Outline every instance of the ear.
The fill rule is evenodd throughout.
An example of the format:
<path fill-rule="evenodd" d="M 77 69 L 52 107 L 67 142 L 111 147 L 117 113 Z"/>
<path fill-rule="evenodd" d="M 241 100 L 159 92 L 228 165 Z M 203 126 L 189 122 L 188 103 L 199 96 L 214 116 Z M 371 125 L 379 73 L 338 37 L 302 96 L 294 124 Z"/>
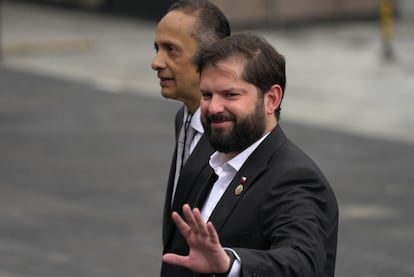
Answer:
<path fill-rule="evenodd" d="M 265 100 L 265 108 L 266 114 L 274 114 L 275 110 L 279 107 L 282 101 L 283 93 L 282 89 L 279 84 L 274 84 L 269 90 L 269 91 L 265 93 L 264 98 L 265 96 L 264 102 Z"/>

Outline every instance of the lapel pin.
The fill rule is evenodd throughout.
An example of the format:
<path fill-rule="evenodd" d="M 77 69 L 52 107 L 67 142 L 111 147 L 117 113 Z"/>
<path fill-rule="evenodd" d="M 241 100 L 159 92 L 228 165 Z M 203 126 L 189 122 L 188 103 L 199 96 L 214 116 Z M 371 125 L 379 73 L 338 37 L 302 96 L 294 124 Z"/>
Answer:
<path fill-rule="evenodd" d="M 241 194 L 243 192 L 244 188 L 242 184 L 240 184 L 236 187 L 235 191 L 235 195 L 237 196 Z"/>

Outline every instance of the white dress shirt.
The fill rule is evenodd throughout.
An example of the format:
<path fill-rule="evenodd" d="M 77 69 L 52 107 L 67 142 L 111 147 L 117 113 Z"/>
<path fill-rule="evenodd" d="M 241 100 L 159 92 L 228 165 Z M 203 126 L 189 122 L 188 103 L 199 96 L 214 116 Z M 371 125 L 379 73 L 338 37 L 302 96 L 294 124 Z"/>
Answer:
<path fill-rule="evenodd" d="M 232 180 L 248 158 L 259 145 L 267 136 L 267 134 L 260 139 L 228 161 L 226 155 L 217 151 L 211 155 L 209 163 L 212 168 L 219 177 L 213 186 L 201 211 L 202 217 L 206 223 L 209 217 Z M 236 277 L 240 276 L 241 260 L 239 256 L 231 249 L 226 248 L 234 253 L 236 257 L 228 277 Z"/>

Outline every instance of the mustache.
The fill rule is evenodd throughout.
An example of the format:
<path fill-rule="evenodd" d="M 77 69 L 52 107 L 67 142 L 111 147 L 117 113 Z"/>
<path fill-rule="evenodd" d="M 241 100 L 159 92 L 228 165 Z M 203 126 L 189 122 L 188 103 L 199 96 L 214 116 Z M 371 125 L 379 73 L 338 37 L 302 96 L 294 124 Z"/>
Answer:
<path fill-rule="evenodd" d="M 215 122 L 231 121 L 235 121 L 236 119 L 237 118 L 233 115 L 229 114 L 208 114 L 207 117 L 207 121 L 208 123 Z"/>

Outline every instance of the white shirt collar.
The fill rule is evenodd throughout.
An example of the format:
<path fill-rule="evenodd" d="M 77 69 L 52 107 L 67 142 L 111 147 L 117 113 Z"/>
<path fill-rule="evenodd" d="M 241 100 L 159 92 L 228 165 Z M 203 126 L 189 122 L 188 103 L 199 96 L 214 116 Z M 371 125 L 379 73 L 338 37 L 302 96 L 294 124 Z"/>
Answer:
<path fill-rule="evenodd" d="M 204 133 L 204 129 L 202 124 L 201 121 L 201 110 L 199 106 L 196 111 L 194 113 L 191 119 L 190 126 L 199 133 L 202 134 Z M 184 108 L 184 112 L 183 123 L 186 122 L 188 114 L 188 109 L 185 105 Z"/>
<path fill-rule="evenodd" d="M 191 121 L 190 126 L 199 133 L 202 134 L 204 133 L 204 129 L 201 122 L 201 111 L 199 106 L 196 111 L 194 113 Z"/>

